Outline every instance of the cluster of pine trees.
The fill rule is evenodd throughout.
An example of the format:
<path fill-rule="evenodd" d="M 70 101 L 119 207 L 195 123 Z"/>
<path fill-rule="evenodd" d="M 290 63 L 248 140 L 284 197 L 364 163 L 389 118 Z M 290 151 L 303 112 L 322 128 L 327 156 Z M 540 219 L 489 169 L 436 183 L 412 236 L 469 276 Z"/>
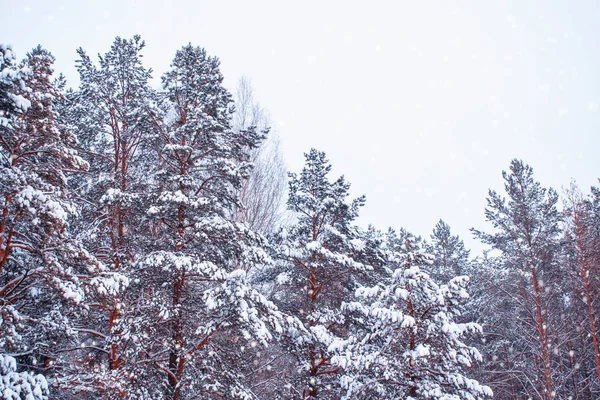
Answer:
<path fill-rule="evenodd" d="M 143 41 L 138 37 L 115 40 L 110 50 L 95 63 L 81 48 L 77 65 L 81 80 L 77 90 L 65 90 L 65 79 L 53 76 L 53 56 L 38 45 L 18 64 L 10 47 L 0 45 L 0 397 L 4 399 L 326 399 L 488 399 L 557 398 L 592 399 L 600 393 L 600 356 L 596 325 L 600 231 L 600 189 L 585 197 L 574 186 L 567 192 L 560 212 L 557 192 L 540 187 L 529 166 L 515 159 L 504 174 L 506 198 L 490 190 L 486 215 L 494 229 L 473 232 L 496 251 L 475 260 L 446 223 L 439 221 L 428 240 L 401 229 L 384 232 L 354 224 L 366 198 L 351 199 L 345 178 L 331 179 L 327 155 L 314 149 L 305 154 L 305 166 L 299 174 L 289 174 L 286 190 L 285 173 L 271 141 L 263 111 L 253 101 L 248 85 L 243 85 L 236 99 L 223 87 L 218 58 L 208 56 L 204 49 L 188 45 L 177 51 L 159 91 L 150 86 L 151 71 L 142 64 Z"/>
<path fill-rule="evenodd" d="M 600 395 L 600 356 L 596 323 L 600 285 L 598 278 L 600 263 L 600 191 L 593 187 L 588 195 L 584 195 L 573 183 L 565 192 L 561 202 L 556 191 L 542 187 L 534 178 L 532 168 L 521 161 L 512 160 L 509 171 L 503 173 L 506 198 L 490 189 L 485 213 L 494 230 L 490 233 L 473 230 L 474 234 L 494 249 L 500 255 L 485 258 L 474 275 L 478 320 L 484 324 L 484 336 L 483 351 L 486 355 L 486 361 L 476 375 L 481 379 L 485 379 L 499 398 L 518 399 L 526 397 L 544 399 L 594 399 Z"/>

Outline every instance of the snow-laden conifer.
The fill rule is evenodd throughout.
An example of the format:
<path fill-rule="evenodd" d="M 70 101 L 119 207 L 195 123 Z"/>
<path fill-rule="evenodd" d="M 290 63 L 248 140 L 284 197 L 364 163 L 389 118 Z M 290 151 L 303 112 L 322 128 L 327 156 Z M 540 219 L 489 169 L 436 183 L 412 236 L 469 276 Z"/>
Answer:
<path fill-rule="evenodd" d="M 251 393 L 239 368 L 239 352 L 255 352 L 270 341 L 274 334 L 280 334 L 288 323 L 275 306 L 249 284 L 247 270 L 272 263 L 264 249 L 265 239 L 236 220 L 233 211 L 238 204 L 239 184 L 247 177 L 252 166 L 247 160 L 247 151 L 259 145 L 262 135 L 252 130 L 235 130 L 231 129 L 232 99 L 222 82 L 218 59 L 207 55 L 205 49 L 188 45 L 177 51 L 170 70 L 163 76 L 164 100 L 161 106 L 164 112 L 155 146 L 158 161 L 149 185 L 151 203 L 146 210 L 144 221 L 149 236 L 150 250 L 137 261 L 132 288 L 137 298 L 132 331 L 141 353 L 145 370 L 139 372 L 157 384 L 144 387 L 151 398 L 251 398 Z"/>
<path fill-rule="evenodd" d="M 99 57 L 96 65 L 83 49 L 78 50 L 77 68 L 80 76 L 79 88 L 69 94 L 62 106 L 65 121 L 77 134 L 79 141 L 77 148 L 89 164 L 87 173 L 75 176 L 70 185 L 82 210 L 81 217 L 74 221 L 74 230 L 89 252 L 106 266 L 105 272 L 89 281 L 94 289 L 90 294 L 91 305 L 88 313 L 78 326 L 79 340 L 83 348 L 76 379 L 63 387 L 73 393 L 84 393 L 89 398 L 96 396 L 101 399 L 130 395 L 136 383 L 132 378 L 137 354 L 132 344 L 130 322 L 125 316 L 130 309 L 132 299 L 126 296 L 134 263 L 145 250 L 147 228 L 141 225 L 143 205 L 147 200 L 148 172 L 155 164 L 149 149 L 149 143 L 155 135 L 157 109 L 155 93 L 148 84 L 151 71 L 143 66 L 141 53 L 145 44 L 138 35 L 130 39 L 116 38 L 108 52 Z"/>
<path fill-rule="evenodd" d="M 495 356 L 488 364 L 489 368 L 499 372 L 495 375 L 503 389 L 515 396 L 526 396 L 532 393 L 541 393 L 540 398 L 550 400 L 560 393 L 565 384 L 565 376 L 560 374 L 561 364 L 555 356 L 560 353 L 560 346 L 555 343 L 558 332 L 565 327 L 560 318 L 563 300 L 557 294 L 556 286 L 563 278 L 558 266 L 560 223 L 561 217 L 557 209 L 558 195 L 553 189 L 546 189 L 534 178 L 533 169 L 522 161 L 515 159 L 510 162 L 510 171 L 503 171 L 505 197 L 493 190 L 489 191 L 485 213 L 487 221 L 495 228 L 490 233 L 474 230 L 475 235 L 500 253 L 492 264 L 494 268 L 487 292 L 492 294 L 488 302 L 487 322 L 491 328 L 487 331 L 489 341 L 486 345 Z"/>
<path fill-rule="evenodd" d="M 298 316 L 308 331 L 292 339 L 291 352 L 297 363 L 295 374 L 289 378 L 288 392 L 306 398 L 339 398 L 338 376 L 340 368 L 332 363 L 328 346 L 346 332 L 345 321 L 339 310 L 342 301 L 352 294 L 354 275 L 368 271 L 372 268 L 360 261 L 365 244 L 360 238 L 357 229 L 352 225 L 365 201 L 364 195 L 351 201 L 349 193 L 350 184 L 342 177 L 332 182 L 328 176 L 331 169 L 325 154 L 314 149 L 305 155 L 305 165 L 300 174 L 290 173 L 288 209 L 296 219 L 295 223 L 280 236 L 278 272 L 278 291 L 275 295 L 278 304 L 282 309 Z"/>
<path fill-rule="evenodd" d="M 461 312 L 461 304 L 469 296 L 465 289 L 469 277 L 455 277 L 446 284 L 437 284 L 425 271 L 431 262 L 431 256 L 424 251 L 419 240 L 403 229 L 399 234 L 390 229 L 384 245 L 387 272 L 376 286 L 359 288 L 356 292 L 356 300 L 344 304 L 343 308 L 358 329 L 348 339 L 330 343 L 329 350 L 337 354 L 332 361 L 345 370 L 341 380 L 345 399 L 370 398 L 437 399 L 482 399 L 493 395 L 488 387 L 467 376 L 464 371 L 475 361 L 481 360 L 481 356 L 475 348 L 465 344 L 465 339 L 469 334 L 481 332 L 478 324 L 456 322 Z"/>
<path fill-rule="evenodd" d="M 67 185 L 69 177 L 85 170 L 87 165 L 74 149 L 78 141 L 72 131 L 62 123 L 56 104 L 62 100 L 62 81 L 53 79 L 54 56 L 39 46 L 34 48 L 17 67 L 10 47 L 2 46 L 0 54 L 2 113 L 0 118 L 0 205 L 2 216 L 0 223 L 0 350 L 6 365 L 13 365 L 16 358 L 20 369 L 35 370 L 48 377 L 54 387 L 58 385 L 65 368 L 69 368 L 73 360 L 70 349 L 77 346 L 77 322 L 87 312 L 89 295 L 93 290 L 91 279 L 98 276 L 102 268 L 74 237 L 71 231 L 72 223 L 80 214 Z M 48 393 L 40 378 L 25 378 L 24 373 L 15 373 L 13 366 L 4 370 L 38 388 L 32 388 L 31 397 L 42 398 Z"/>
<path fill-rule="evenodd" d="M 470 271 L 469 258 L 469 251 L 465 248 L 464 243 L 459 236 L 452 234 L 450 227 L 445 221 L 439 220 L 430 236 L 430 240 L 426 247 L 428 252 L 433 256 L 430 273 L 434 278 L 446 281 L 456 276 L 469 275 Z"/>

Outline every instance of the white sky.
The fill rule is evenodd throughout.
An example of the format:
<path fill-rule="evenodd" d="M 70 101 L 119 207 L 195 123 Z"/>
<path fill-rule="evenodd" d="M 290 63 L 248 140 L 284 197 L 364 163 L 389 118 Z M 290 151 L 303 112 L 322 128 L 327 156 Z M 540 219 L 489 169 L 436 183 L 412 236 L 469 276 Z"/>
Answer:
<path fill-rule="evenodd" d="M 497 2 L 483 1 L 322 2 L 250 1 L 101 1 L 12 1 L 2 6 L 1 42 L 12 44 L 19 58 L 40 42 L 57 57 L 56 70 L 64 73 L 73 86 L 77 81 L 75 49 L 81 46 L 91 55 L 107 52 L 116 35 L 128 38 L 139 32 L 146 41 L 145 62 L 157 79 L 167 69 L 177 49 L 189 42 L 206 48 L 208 53 L 220 58 L 227 85 L 232 90 L 242 74 L 251 78 L 257 98 L 269 110 L 282 141 L 284 155 L 291 170 L 300 171 L 304 153 L 313 147 L 326 151 L 337 175 L 345 174 L 356 194 L 367 194 L 367 203 L 359 222 L 383 228 L 403 226 L 417 234 L 428 235 L 438 219 L 443 218 L 475 250 L 481 249 L 468 232 L 469 227 L 486 228 L 483 211 L 488 188 L 502 189 L 501 172 L 515 156 L 532 165 L 541 184 L 561 189 L 574 177 L 584 190 L 597 182 L 600 144 L 600 1 Z"/>

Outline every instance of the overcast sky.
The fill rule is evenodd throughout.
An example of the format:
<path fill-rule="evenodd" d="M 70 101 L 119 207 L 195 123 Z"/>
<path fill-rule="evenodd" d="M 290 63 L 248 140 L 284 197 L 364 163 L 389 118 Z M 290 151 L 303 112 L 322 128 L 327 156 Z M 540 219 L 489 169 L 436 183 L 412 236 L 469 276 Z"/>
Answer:
<path fill-rule="evenodd" d="M 344 174 L 351 183 L 354 195 L 367 194 L 367 202 L 359 223 L 372 223 L 379 228 L 402 227 L 426 236 L 441 217 L 475 250 L 481 249 L 467 230 L 473 226 L 488 229 L 483 216 L 488 187 L 502 190 L 501 172 L 515 156 L 529 162 L 542 184 L 560 189 L 574 179 L 587 191 L 599 178 L 600 118 L 600 1 L 493 2 L 489 1 L 298 2 L 274 1 L 100 1 L 12 1 L 2 6 L 0 41 L 12 44 L 19 58 L 40 42 L 57 57 L 56 70 L 64 73 L 72 86 L 77 84 L 75 48 L 82 47 L 91 55 L 107 52 L 116 35 L 128 38 L 137 33 L 147 42 L 144 59 L 156 79 L 167 69 L 177 49 L 188 42 L 207 48 L 207 52 L 220 58 L 226 86 L 233 90 L 242 74 L 251 78 L 256 97 L 270 112 L 290 170 L 301 170 L 304 152 L 313 147 L 326 151 L 337 175 Z"/>

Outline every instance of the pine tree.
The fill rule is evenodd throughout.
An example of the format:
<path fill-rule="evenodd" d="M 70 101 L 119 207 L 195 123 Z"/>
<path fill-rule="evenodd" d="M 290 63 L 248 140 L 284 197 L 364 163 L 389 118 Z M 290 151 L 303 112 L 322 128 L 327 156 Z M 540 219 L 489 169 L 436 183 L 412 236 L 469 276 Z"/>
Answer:
<path fill-rule="evenodd" d="M 240 375 L 239 366 L 240 350 L 257 351 L 257 344 L 264 345 L 272 338 L 272 331 L 282 333 L 284 318 L 271 303 L 249 285 L 246 272 L 241 266 L 248 268 L 269 264 L 271 260 L 264 250 L 265 240 L 242 223 L 235 223 L 233 210 L 239 205 L 238 194 L 242 180 L 248 177 L 251 167 L 247 160 L 247 151 L 259 145 L 262 136 L 252 129 L 235 131 L 231 128 L 232 98 L 223 85 L 218 58 L 207 56 L 206 50 L 189 44 L 177 52 L 170 69 L 163 77 L 165 115 L 156 144 L 158 167 L 152 177 L 152 204 L 148 209 L 145 224 L 150 227 L 152 251 L 139 260 L 132 288 L 138 299 L 137 311 L 133 317 L 144 361 L 151 369 L 144 374 L 147 378 L 156 383 L 155 387 L 146 386 L 149 396 L 174 399 L 195 398 L 200 394 L 206 398 L 249 398 L 250 392 Z"/>
<path fill-rule="evenodd" d="M 88 239 L 90 248 L 117 271 L 132 263 L 135 257 L 133 245 L 136 229 L 139 225 L 139 216 L 136 209 L 136 200 L 144 196 L 147 183 L 145 178 L 155 161 L 148 158 L 151 154 L 149 144 L 156 135 L 157 114 L 156 95 L 148 84 L 152 71 L 143 66 L 141 52 L 146 45 L 138 35 L 129 40 L 117 37 L 108 53 L 99 57 L 99 66 L 95 65 L 82 48 L 78 49 L 79 59 L 76 65 L 80 75 L 80 88 L 74 95 L 69 122 L 77 129 L 81 150 L 90 164 L 89 174 L 77 182 L 84 197 L 92 206 L 86 208 L 84 218 L 87 222 L 80 228 Z M 102 207 L 95 207 L 98 202 Z"/>
<path fill-rule="evenodd" d="M 502 267 L 505 271 L 499 270 L 497 275 L 507 277 L 505 290 L 511 298 L 507 299 L 507 306 L 512 307 L 512 318 L 504 323 L 520 319 L 517 329 L 524 329 L 520 334 L 512 333 L 519 339 L 514 345 L 519 345 L 524 365 L 524 375 L 533 374 L 528 377 L 535 387 L 524 389 L 527 394 L 535 392 L 542 393 L 543 399 L 551 399 L 556 396 L 552 356 L 553 334 L 552 329 L 560 326 L 556 316 L 556 298 L 552 296 L 553 284 L 556 280 L 556 261 L 560 216 L 556 207 L 558 196 L 554 190 L 542 188 L 539 182 L 534 180 L 532 168 L 516 158 L 510 165 L 510 172 L 503 172 L 508 201 L 493 190 L 490 190 L 485 213 L 487 219 L 495 229 L 495 233 L 486 233 L 476 230 L 472 230 L 483 242 L 502 252 L 500 259 Z M 503 332 L 500 337 L 505 336 L 509 332 Z"/>
<path fill-rule="evenodd" d="M 578 392 L 579 387 L 586 387 L 585 381 L 591 381 L 594 392 L 600 380 L 600 348 L 597 321 L 597 302 L 600 286 L 598 279 L 597 237 L 594 210 L 594 202 L 593 191 L 591 198 L 585 198 L 573 182 L 565 193 L 564 224 L 563 241 L 564 245 L 563 258 L 562 262 L 567 266 L 568 276 L 562 281 L 563 296 L 568 299 L 563 316 L 565 325 L 577 327 L 575 331 L 566 328 L 566 334 L 563 340 L 568 342 L 569 349 L 569 367 L 571 377 L 568 381 L 572 386 L 572 392 Z M 575 366 L 577 361 L 589 364 L 594 376 L 582 376 Z M 579 341 L 577 331 L 586 331 L 585 340 L 582 347 L 577 345 Z M 587 345 L 591 347 L 591 351 L 586 350 Z M 574 349 L 579 350 L 576 357 Z"/>
<path fill-rule="evenodd" d="M 468 274 L 469 266 L 469 251 L 465 248 L 464 243 L 458 235 L 452 235 L 450 227 L 447 223 L 440 219 L 436 225 L 430 237 L 431 241 L 427 247 L 428 252 L 434 256 L 432 261 L 430 274 L 440 281 L 446 281 L 454 277 Z"/>
<path fill-rule="evenodd" d="M 58 384 L 62 375 L 55 374 L 70 362 L 68 349 L 77 340 L 76 321 L 87 310 L 86 295 L 92 290 L 90 273 L 99 266 L 71 234 L 70 223 L 79 214 L 67 186 L 67 180 L 73 173 L 85 170 L 87 166 L 74 149 L 77 141 L 73 133 L 60 123 L 60 117 L 56 110 L 56 104 L 62 97 L 60 82 L 52 79 L 54 56 L 39 46 L 33 49 L 17 68 L 9 47 L 0 46 L 3 107 L 0 130 L 0 192 L 2 215 L 0 224 L 0 352 L 9 354 L 3 356 L 3 381 L 8 385 L 17 384 L 11 379 L 19 379 L 26 387 L 19 395 L 34 399 L 47 398 L 47 386 L 42 375 L 32 376 L 15 372 L 14 355 L 19 365 L 38 370 Z M 15 387 L 7 387 L 8 391 L 16 391 Z"/>
<path fill-rule="evenodd" d="M 492 395 L 491 390 L 463 374 L 463 370 L 482 357 L 476 349 L 463 343 L 468 333 L 478 333 L 481 329 L 477 324 L 455 322 L 461 314 L 461 304 L 468 296 L 465 288 L 469 278 L 459 277 L 453 279 L 446 285 L 438 285 L 424 270 L 430 263 L 432 258 L 413 235 L 403 230 L 398 234 L 390 229 L 384 245 L 386 273 L 375 287 L 364 286 L 356 290 L 357 300 L 346 303 L 343 307 L 359 328 L 355 333 L 346 340 L 332 344 L 330 348 L 338 351 L 334 361 L 346 369 L 341 379 L 345 392 L 344 399 L 384 397 L 389 398 L 422 399 L 476 399 L 485 398 Z"/>
<path fill-rule="evenodd" d="M 352 224 L 365 200 L 364 196 L 352 200 L 348 199 L 349 184 L 342 177 L 331 183 L 328 178 L 331 168 L 324 153 L 313 149 L 305 155 L 305 165 L 300 175 L 290 173 L 288 209 L 297 218 L 296 223 L 282 236 L 278 254 L 281 259 L 278 278 L 280 294 L 278 304 L 282 310 L 298 316 L 308 331 L 294 338 L 290 350 L 298 362 L 297 376 L 289 381 L 289 390 L 305 399 L 318 398 L 335 398 L 338 391 L 336 377 L 341 370 L 331 362 L 331 354 L 327 351 L 328 345 L 346 330 L 339 308 L 343 300 L 352 293 L 354 275 L 366 271 L 371 268 L 359 261 L 364 245 Z"/>
<path fill-rule="evenodd" d="M 99 58 L 99 65 L 95 65 L 82 48 L 78 50 L 77 68 L 80 75 L 80 88 L 71 94 L 65 105 L 65 121 L 76 131 L 80 140 L 78 148 L 90 165 L 88 172 L 73 179 L 71 185 L 82 207 L 82 215 L 74 226 L 75 231 L 92 254 L 104 263 L 109 270 L 94 281 L 93 305 L 85 321 L 81 322 L 82 342 L 91 343 L 81 366 L 86 371 L 80 374 L 79 389 L 90 397 L 95 395 L 101 398 L 124 397 L 134 385 L 131 378 L 133 365 L 129 358 L 136 354 L 132 345 L 130 319 L 123 317 L 136 300 L 128 297 L 127 290 L 135 261 L 145 252 L 147 227 L 141 224 L 148 195 L 147 190 L 149 172 L 157 162 L 151 158 L 150 144 L 156 135 L 157 116 L 156 95 L 148 84 L 152 72 L 143 66 L 141 53 L 145 45 L 138 35 L 128 40 L 117 37 L 108 52 Z"/>

